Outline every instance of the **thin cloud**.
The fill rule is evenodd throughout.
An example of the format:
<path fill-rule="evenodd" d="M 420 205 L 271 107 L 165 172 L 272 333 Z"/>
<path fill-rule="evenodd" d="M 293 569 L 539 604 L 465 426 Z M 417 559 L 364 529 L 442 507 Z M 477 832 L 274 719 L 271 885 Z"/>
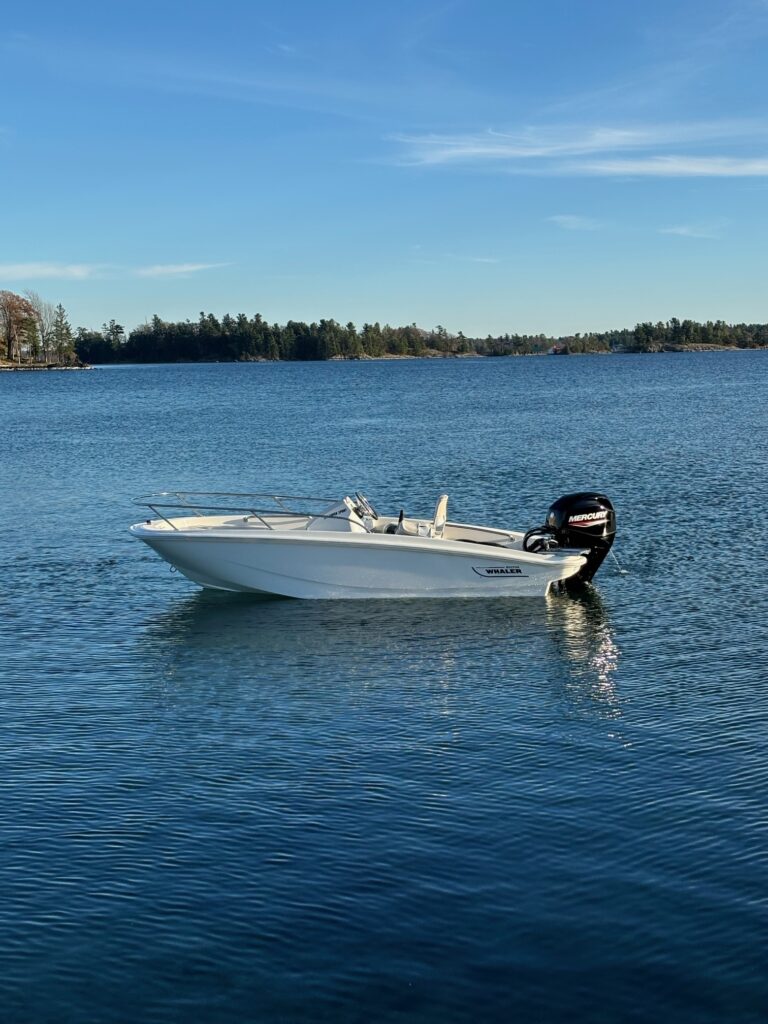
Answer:
<path fill-rule="evenodd" d="M 73 280 L 84 280 L 96 278 L 122 278 L 129 277 L 152 278 L 185 277 L 206 270 L 229 266 L 231 263 L 195 263 L 163 264 L 133 268 L 129 267 L 103 264 L 71 263 L 61 263 L 41 261 L 33 262 L 0 264 L 0 281 L 26 281 L 46 279 Z"/>
<path fill-rule="evenodd" d="M 746 158 L 718 156 L 652 156 L 636 159 L 615 159 L 569 165 L 574 173 L 609 176 L 698 177 L 759 177 L 768 176 L 768 157 Z"/>
<path fill-rule="evenodd" d="M 486 131 L 481 133 L 450 135 L 395 135 L 392 140 L 401 144 L 402 152 L 397 162 L 406 166 L 451 166 L 496 167 L 507 172 L 529 174 L 608 176 L 703 177 L 729 177 L 762 176 L 768 174 L 768 157 L 700 153 L 702 146 L 717 142 L 721 148 L 747 143 L 752 153 L 759 140 L 768 151 L 768 123 L 762 121 L 725 120 L 717 122 L 664 124 L 626 127 L 590 127 L 571 125 L 527 127 L 515 132 Z M 700 152 L 683 152 L 694 148 Z"/>
<path fill-rule="evenodd" d="M 48 262 L 27 262 L 29 263 L 0 264 L 0 279 L 13 280 L 61 279 L 80 280 L 91 278 L 102 268 L 98 265 L 90 264 L 68 264 Z"/>
<path fill-rule="evenodd" d="M 526 128 L 514 133 L 501 132 L 490 129 L 481 133 L 453 135 L 397 135 L 392 138 L 407 147 L 402 162 L 419 165 L 429 165 L 527 160 L 551 157 L 611 152 L 629 147 L 647 147 L 657 141 L 657 135 L 645 129 L 579 128 L 561 126 L 545 128 Z"/>
<path fill-rule="evenodd" d="M 230 263 L 184 263 L 180 264 L 167 264 L 155 265 L 137 268 L 134 272 L 136 276 L 146 278 L 153 278 L 186 276 L 206 270 L 230 266 Z"/>
<path fill-rule="evenodd" d="M 577 231 L 592 230 L 596 230 L 600 226 L 598 222 L 590 218 L 578 215 L 565 214 L 551 216 L 545 219 L 550 222 L 565 230 Z"/>
<path fill-rule="evenodd" d="M 660 104 L 668 104 L 678 94 L 687 92 L 708 76 L 715 74 L 722 81 L 725 67 L 740 59 L 740 51 L 754 46 L 755 41 L 768 34 L 768 3 L 764 0 L 735 0 L 723 6 L 727 9 L 722 17 L 718 11 L 712 20 L 700 19 L 703 27 L 699 32 L 691 31 L 691 20 L 686 18 L 676 32 L 672 30 L 668 18 L 664 17 L 658 24 L 648 19 L 645 26 L 648 40 L 656 40 L 652 51 L 661 56 L 646 63 L 631 65 L 628 73 L 608 82 L 597 89 L 573 93 L 550 104 L 543 109 L 551 116 L 560 116 L 569 112 L 597 112 L 604 117 L 607 110 L 623 111 L 659 108 Z"/>
<path fill-rule="evenodd" d="M 768 135 L 768 127 L 763 122 L 737 121 L 662 124 L 628 127 L 568 125 L 528 126 L 513 132 L 502 132 L 490 129 L 480 133 L 458 134 L 395 135 L 391 139 L 404 147 L 401 163 L 423 165 L 537 161 L 602 154 L 608 155 L 628 150 L 651 150 L 664 146 L 708 142 L 727 139 L 751 138 L 758 134 Z"/>
<path fill-rule="evenodd" d="M 704 224 L 686 224 L 667 227 L 659 229 L 660 234 L 670 235 L 698 239 L 717 239 L 721 237 L 721 230 L 725 223 L 723 220 L 716 223 Z"/>
<path fill-rule="evenodd" d="M 171 57 L 166 51 L 93 48 L 84 47 L 79 41 L 26 36 L 20 36 L 12 41 L 12 48 L 17 57 L 26 57 L 56 74 L 82 80 L 195 98 L 204 97 L 241 104 L 264 105 L 305 111 L 326 113 L 362 121 L 375 117 L 395 103 L 404 110 L 412 110 L 415 101 L 413 89 L 387 81 L 362 83 L 358 75 L 332 72 L 322 60 L 291 43 L 262 44 L 264 61 L 237 66 L 225 61 L 208 60 L 196 55 Z M 0 51 L 4 40 L 0 34 Z"/>

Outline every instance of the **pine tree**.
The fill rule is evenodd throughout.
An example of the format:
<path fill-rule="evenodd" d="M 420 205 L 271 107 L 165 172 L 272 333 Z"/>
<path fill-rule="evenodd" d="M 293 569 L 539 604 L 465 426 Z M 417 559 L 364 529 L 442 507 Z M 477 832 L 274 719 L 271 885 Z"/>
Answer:
<path fill-rule="evenodd" d="M 63 306 L 60 302 L 55 309 L 52 330 L 52 339 L 56 360 L 60 363 L 69 363 L 75 358 L 73 333 Z"/>

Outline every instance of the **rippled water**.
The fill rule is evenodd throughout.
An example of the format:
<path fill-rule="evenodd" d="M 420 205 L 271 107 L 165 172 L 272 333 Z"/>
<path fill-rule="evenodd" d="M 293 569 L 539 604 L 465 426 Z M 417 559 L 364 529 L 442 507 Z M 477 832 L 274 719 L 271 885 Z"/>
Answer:
<path fill-rule="evenodd" d="M 3 509 L 0 608 L 0 998 L 9 1022 L 475 1021 L 756 1021 L 765 1019 L 768 991 L 765 975 L 768 667 L 765 516 L 768 358 L 750 352 L 682 356 L 112 368 L 81 374 L 0 374 Z M 312 494 L 364 489 L 379 506 L 426 515 L 443 488 L 456 518 L 521 527 L 537 524 L 559 493 L 593 486 L 605 489 L 618 506 L 621 577 L 607 563 L 585 596 L 528 601 L 305 603 L 203 593 L 126 535 L 133 494 L 170 487 L 248 490 L 268 486 Z"/>

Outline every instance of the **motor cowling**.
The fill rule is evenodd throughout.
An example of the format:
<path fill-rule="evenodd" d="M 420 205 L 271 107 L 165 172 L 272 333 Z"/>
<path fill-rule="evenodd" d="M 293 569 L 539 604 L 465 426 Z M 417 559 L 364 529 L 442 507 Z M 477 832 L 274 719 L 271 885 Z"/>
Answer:
<path fill-rule="evenodd" d="M 591 580 L 608 553 L 614 541 L 616 530 L 616 515 L 612 502 L 603 494 L 596 492 L 579 492 L 562 496 L 551 505 L 548 512 L 545 526 L 561 548 L 588 550 L 587 561 L 583 569 L 567 582 L 571 583 L 583 583 Z"/>

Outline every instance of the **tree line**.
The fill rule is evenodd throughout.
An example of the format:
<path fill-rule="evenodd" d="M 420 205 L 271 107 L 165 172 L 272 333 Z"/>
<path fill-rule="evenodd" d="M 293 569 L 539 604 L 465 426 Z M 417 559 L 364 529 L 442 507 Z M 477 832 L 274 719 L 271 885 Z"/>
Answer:
<path fill-rule="evenodd" d="M 202 311 L 196 321 L 168 322 L 157 316 L 126 334 L 124 327 L 113 319 L 103 325 L 101 332 L 82 328 L 73 331 L 62 305 L 53 306 L 31 291 L 22 296 L 0 290 L 0 352 L 9 362 L 63 364 L 346 359 L 436 355 L 508 356 L 545 353 L 646 352 L 713 347 L 755 348 L 768 346 L 768 324 L 728 324 L 721 320 L 701 323 L 673 318 L 667 322 L 641 323 L 630 329 L 553 337 L 542 334 L 508 334 L 480 338 L 451 333 L 443 325 L 427 331 L 414 324 L 398 327 L 373 323 L 343 325 L 330 318 L 311 323 L 290 320 L 285 324 L 270 324 L 258 314 L 217 317 Z"/>
<path fill-rule="evenodd" d="M 217 317 L 203 311 L 197 321 L 167 322 L 156 316 L 126 336 L 122 327 L 113 320 L 100 332 L 78 331 L 75 346 L 80 359 L 90 362 L 143 362 L 358 359 L 400 356 L 453 355 L 503 356 L 537 354 L 554 351 L 563 354 L 597 352 L 652 352 L 699 347 L 724 346 L 751 348 L 768 346 L 768 324 L 727 324 L 723 321 L 702 323 L 674 318 L 664 323 L 641 323 L 630 329 L 555 337 L 538 334 L 507 334 L 480 338 L 450 333 L 442 325 L 427 331 L 413 324 L 402 327 L 367 323 L 358 328 L 352 322 L 343 325 L 330 318 L 311 323 L 292 320 L 283 325 L 269 323 L 258 314 Z"/>

